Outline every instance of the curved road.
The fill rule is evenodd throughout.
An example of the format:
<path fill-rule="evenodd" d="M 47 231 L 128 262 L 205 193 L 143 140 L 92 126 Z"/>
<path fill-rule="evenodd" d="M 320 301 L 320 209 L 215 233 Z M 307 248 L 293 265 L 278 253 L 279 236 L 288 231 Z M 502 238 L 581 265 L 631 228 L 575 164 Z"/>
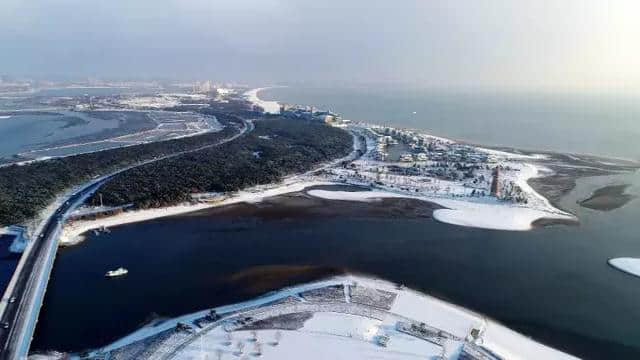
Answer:
<path fill-rule="evenodd" d="M 0 360 L 9 360 L 26 359 L 42 302 L 57 250 L 60 232 L 68 215 L 81 204 L 106 182 L 113 177 L 130 169 L 154 162 L 214 147 L 232 141 L 254 129 L 253 122 L 242 119 L 244 126 L 237 134 L 221 141 L 194 149 L 180 152 L 149 160 L 122 169 L 94 180 L 67 195 L 65 200 L 43 223 L 27 246 L 0 303 Z"/>

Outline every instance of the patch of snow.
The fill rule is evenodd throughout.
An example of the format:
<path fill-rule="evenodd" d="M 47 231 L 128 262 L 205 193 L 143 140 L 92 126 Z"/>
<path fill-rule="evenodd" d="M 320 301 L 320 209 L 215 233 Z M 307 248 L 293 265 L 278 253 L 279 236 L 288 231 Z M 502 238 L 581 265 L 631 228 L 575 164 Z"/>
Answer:
<path fill-rule="evenodd" d="M 168 95 L 158 95 L 156 96 L 138 96 L 126 98 L 120 100 L 120 104 L 128 107 L 134 109 L 158 109 L 172 107 L 180 105 L 180 101 L 177 97 Z"/>
<path fill-rule="evenodd" d="M 250 301 L 216 308 L 218 314 L 237 312 L 233 316 L 251 316 L 256 320 L 301 312 L 310 312 L 312 316 L 297 330 L 258 329 L 254 331 L 229 329 L 230 322 L 214 323 L 203 328 L 193 327 L 193 333 L 175 332 L 168 338 L 164 338 L 145 358 L 170 355 L 174 359 L 205 358 L 219 353 L 224 358 L 258 356 L 267 359 L 303 358 L 312 360 L 329 358 L 334 359 L 372 359 L 440 358 L 457 359 L 472 329 L 478 329 L 481 346 L 506 359 L 576 359 L 571 356 L 536 342 L 478 314 L 435 298 L 386 281 L 358 276 L 345 275 L 283 289 Z M 355 285 L 397 294 L 396 299 L 390 311 L 359 305 L 328 302 L 318 303 L 289 303 L 269 305 L 269 303 L 295 295 L 305 291 L 338 285 L 351 286 Z M 175 327 L 178 322 L 189 323 L 208 314 L 206 310 L 176 318 L 156 322 L 143 328 L 108 346 L 90 354 L 103 354 Z M 431 342 L 400 332 L 396 328 L 398 321 L 424 322 L 429 327 L 443 330 L 449 333 L 441 344 Z M 379 336 L 388 337 L 387 346 L 380 346 L 377 342 Z"/>
<path fill-rule="evenodd" d="M 608 260 L 609 265 L 619 270 L 627 273 L 632 275 L 640 277 L 640 258 L 635 258 L 624 257 L 620 258 L 613 258 Z"/>
<path fill-rule="evenodd" d="M 476 149 L 487 154 L 497 156 L 503 157 L 507 157 L 513 159 L 520 159 L 541 160 L 548 159 L 548 156 L 543 154 L 533 154 L 531 155 L 519 154 L 503 151 L 491 149 L 480 147 L 473 147 Z"/>
<path fill-rule="evenodd" d="M 21 253 L 25 250 L 29 240 L 22 236 L 17 236 L 12 242 L 10 246 L 9 247 L 9 251 L 12 253 Z"/>

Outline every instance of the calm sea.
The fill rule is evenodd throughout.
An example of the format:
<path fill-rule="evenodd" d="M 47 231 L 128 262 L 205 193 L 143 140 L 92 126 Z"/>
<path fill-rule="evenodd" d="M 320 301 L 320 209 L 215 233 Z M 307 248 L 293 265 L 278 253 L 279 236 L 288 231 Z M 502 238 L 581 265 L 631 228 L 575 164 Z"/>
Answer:
<path fill-rule="evenodd" d="M 103 345 L 131 332 L 153 317 L 169 317 L 247 299 L 283 285 L 261 277 L 269 267 L 314 266 L 349 269 L 403 283 L 490 316 L 534 338 L 584 358 L 601 359 L 640 358 L 640 279 L 610 268 L 606 262 L 610 257 L 640 256 L 638 222 L 640 200 L 607 213 L 586 209 L 575 204 L 599 187 L 613 183 L 630 183 L 629 193 L 640 195 L 640 173 L 579 180 L 577 188 L 559 203 L 580 218 L 581 226 L 554 226 L 526 232 L 491 231 L 447 225 L 423 218 L 406 218 L 365 211 L 337 216 L 302 216 L 299 206 L 277 205 L 261 216 L 247 212 L 201 213 L 118 226 L 109 235 L 91 236 L 82 244 L 59 251 L 33 344 L 34 349 L 78 350 Z M 432 132 L 476 142 L 640 158 L 640 149 L 632 139 L 639 125 L 629 123 L 637 111 L 637 106 L 622 100 L 602 102 L 575 99 L 568 103 L 546 98 L 512 101 L 475 96 L 457 97 L 450 95 L 419 96 L 411 92 L 388 94 L 380 90 L 346 90 L 336 91 L 276 89 L 266 94 L 289 102 L 310 103 L 333 109 L 351 118 L 428 129 Z M 119 266 L 129 268 L 128 276 L 112 281 L 104 278 L 104 273 Z M 332 203 L 323 207 L 324 212 L 343 210 L 344 205 Z M 239 284 L 232 275 L 255 268 Z"/>
<path fill-rule="evenodd" d="M 259 93 L 260 98 L 295 104 L 312 104 L 322 109 L 330 109 L 350 119 L 426 130 L 434 134 L 481 144 L 513 146 L 528 149 L 593 154 L 640 159 L 640 148 L 637 144 L 640 137 L 640 98 L 617 95 L 587 94 L 512 93 L 472 93 L 380 88 L 321 88 L 283 87 L 264 90 Z"/>

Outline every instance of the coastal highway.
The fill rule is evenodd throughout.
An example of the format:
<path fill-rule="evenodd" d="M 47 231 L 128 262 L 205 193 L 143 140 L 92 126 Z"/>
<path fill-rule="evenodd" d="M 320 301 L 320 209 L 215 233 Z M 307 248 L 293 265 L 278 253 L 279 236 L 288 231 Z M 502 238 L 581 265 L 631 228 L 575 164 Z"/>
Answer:
<path fill-rule="evenodd" d="M 96 179 L 76 189 L 64 197 L 61 204 L 56 208 L 34 233 L 34 237 L 27 246 L 0 302 L 0 360 L 21 360 L 27 358 L 29 348 L 50 275 L 57 250 L 59 236 L 67 216 L 80 205 L 107 181 L 113 177 L 130 169 L 154 162 L 217 146 L 235 139 L 253 130 L 255 125 L 250 121 L 242 119 L 244 125 L 237 134 L 213 144 L 156 158 L 124 168 Z"/>

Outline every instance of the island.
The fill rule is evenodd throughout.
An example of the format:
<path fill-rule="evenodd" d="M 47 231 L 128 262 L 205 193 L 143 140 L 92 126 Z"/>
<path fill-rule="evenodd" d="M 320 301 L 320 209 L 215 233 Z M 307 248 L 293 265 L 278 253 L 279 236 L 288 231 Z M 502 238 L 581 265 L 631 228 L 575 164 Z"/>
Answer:
<path fill-rule="evenodd" d="M 613 267 L 621 271 L 634 276 L 640 277 L 640 258 L 621 257 L 619 258 L 613 258 L 608 260 L 608 264 Z"/>
<path fill-rule="evenodd" d="M 610 211 L 622 207 L 634 198 L 634 196 L 625 193 L 626 189 L 631 185 L 628 184 L 623 184 L 619 185 L 609 185 L 596 190 L 589 198 L 577 202 L 582 206 L 590 209 L 604 211 Z"/>

